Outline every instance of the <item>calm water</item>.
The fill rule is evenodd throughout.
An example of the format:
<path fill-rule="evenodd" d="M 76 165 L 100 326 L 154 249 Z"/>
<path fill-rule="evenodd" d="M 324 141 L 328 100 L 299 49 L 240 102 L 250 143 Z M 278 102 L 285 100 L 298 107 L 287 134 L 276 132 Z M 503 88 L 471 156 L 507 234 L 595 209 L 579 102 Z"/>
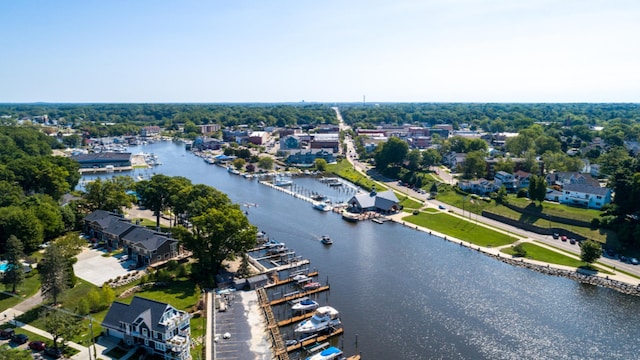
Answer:
<path fill-rule="evenodd" d="M 370 222 L 354 224 L 343 221 L 337 214 L 315 211 L 310 204 L 241 177 L 229 174 L 222 168 L 211 165 L 185 151 L 180 144 L 158 143 L 131 150 L 156 153 L 164 164 L 146 172 L 188 177 L 195 183 L 205 183 L 225 192 L 237 203 L 255 203 L 259 206 L 246 208 L 251 222 L 311 261 L 311 267 L 319 269 L 321 281 L 328 279 L 331 285 L 330 294 L 320 296 L 321 303 L 327 302 L 341 312 L 345 333 L 340 343 L 347 354 L 361 353 L 365 359 L 640 359 L 640 298 L 623 295 L 611 290 L 581 284 L 562 278 L 551 277 L 507 265 L 455 244 L 391 223 L 380 225 Z M 294 178 L 296 186 L 326 194 L 333 190 L 313 180 Z M 330 248 L 324 247 L 317 238 L 324 234 L 330 235 L 335 242 Z M 331 192 L 331 199 L 338 202 L 350 194 Z"/>

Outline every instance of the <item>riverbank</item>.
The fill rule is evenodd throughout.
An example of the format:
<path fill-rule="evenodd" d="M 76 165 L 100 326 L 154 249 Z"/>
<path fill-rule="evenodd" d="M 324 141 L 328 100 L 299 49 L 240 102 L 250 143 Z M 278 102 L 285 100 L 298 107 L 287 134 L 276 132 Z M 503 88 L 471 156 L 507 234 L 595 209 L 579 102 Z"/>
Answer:
<path fill-rule="evenodd" d="M 404 221 L 405 217 L 411 215 L 404 213 L 398 213 L 387 217 L 390 220 L 415 230 L 424 232 L 443 239 L 477 251 L 498 260 L 511 265 L 525 268 L 548 275 L 568 278 L 582 283 L 609 288 L 625 294 L 640 296 L 640 280 L 621 273 L 615 273 L 612 275 L 605 275 L 598 273 L 587 273 L 586 271 L 556 264 L 546 263 L 526 258 L 515 257 L 503 253 L 499 250 L 512 245 L 507 245 L 500 247 L 482 247 L 450 236 L 439 232 Z M 527 238 L 522 241 L 529 241 Z M 550 248 L 544 244 L 544 247 Z"/>

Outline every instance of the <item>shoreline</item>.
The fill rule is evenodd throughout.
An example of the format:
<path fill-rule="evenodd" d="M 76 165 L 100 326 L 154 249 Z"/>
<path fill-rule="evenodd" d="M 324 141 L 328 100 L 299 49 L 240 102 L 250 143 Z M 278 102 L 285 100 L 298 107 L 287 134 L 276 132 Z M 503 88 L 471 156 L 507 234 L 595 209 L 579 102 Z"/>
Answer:
<path fill-rule="evenodd" d="M 387 218 L 394 222 L 418 231 L 424 232 L 450 242 L 458 244 L 479 252 L 507 264 L 527 269 L 551 276 L 563 277 L 583 283 L 612 289 L 621 293 L 634 296 L 640 296 L 640 279 L 625 281 L 620 277 L 629 277 L 626 275 L 600 275 L 599 273 L 589 274 L 581 273 L 580 270 L 561 265 L 549 263 L 545 263 L 530 259 L 513 257 L 506 254 L 501 254 L 499 248 L 487 248 L 464 241 L 402 220 L 407 214 L 399 213 L 388 217 Z"/>

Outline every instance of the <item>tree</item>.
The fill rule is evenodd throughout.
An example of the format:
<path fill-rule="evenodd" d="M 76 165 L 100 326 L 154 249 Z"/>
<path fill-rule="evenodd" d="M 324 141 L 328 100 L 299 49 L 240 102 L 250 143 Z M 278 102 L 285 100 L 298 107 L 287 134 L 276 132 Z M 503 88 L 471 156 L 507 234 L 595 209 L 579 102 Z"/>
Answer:
<path fill-rule="evenodd" d="M 193 272 L 200 280 L 209 285 L 214 283 L 214 277 L 218 274 L 222 261 L 242 253 L 255 246 L 257 229 L 250 224 L 244 213 L 239 206 L 234 204 L 216 208 L 208 208 L 202 215 L 192 218 L 193 230 L 189 231 L 181 227 L 174 228 L 174 236 L 182 241 L 185 247 L 193 252 L 194 256 L 198 261 L 193 267 Z"/>
<path fill-rule="evenodd" d="M 57 348 L 60 340 L 60 345 L 65 346 L 66 342 L 78 335 L 82 332 L 81 319 L 62 310 L 58 310 L 45 308 L 41 313 L 41 317 L 43 321 L 45 330 L 52 335 L 54 347 Z"/>
<path fill-rule="evenodd" d="M 590 264 L 596 261 L 602 254 L 602 250 L 601 245 L 597 242 L 592 240 L 588 240 L 581 243 L 581 260 L 585 262 Z"/>
<path fill-rule="evenodd" d="M 511 174 L 513 173 L 515 168 L 515 164 L 512 159 L 508 158 L 502 158 L 496 162 L 494 169 L 495 172 L 503 171 L 508 173 Z"/>
<path fill-rule="evenodd" d="M 546 182 L 544 177 L 535 175 L 531 175 L 529 182 L 529 190 L 528 188 L 529 198 L 533 201 L 537 201 L 541 204 L 544 200 L 546 196 L 547 186 Z"/>
<path fill-rule="evenodd" d="M 4 346 L 0 346 L 0 360 L 32 360 L 33 358 L 32 354 L 30 350 L 25 350 L 17 348 L 12 348 L 7 345 L 2 345 Z"/>
<path fill-rule="evenodd" d="M 468 179 L 469 178 L 477 178 L 485 176 L 486 167 L 486 163 L 484 157 L 484 153 L 481 151 L 476 151 L 468 153 L 463 165 L 463 177 Z"/>
<path fill-rule="evenodd" d="M 16 293 L 16 287 L 24 281 L 24 271 L 21 259 L 23 256 L 23 245 L 21 241 L 13 235 L 11 235 L 6 244 L 6 250 L 4 256 L 7 262 L 7 267 L 3 279 L 2 279 L 4 283 L 12 288 L 11 292 Z"/>
<path fill-rule="evenodd" d="M 151 179 L 138 182 L 136 186 L 136 191 L 138 195 L 140 204 L 153 211 L 156 218 L 156 228 L 160 229 L 160 218 L 164 211 L 174 206 L 179 199 L 178 195 L 181 190 L 191 185 L 191 181 L 183 177 L 171 177 L 161 174 L 156 174 Z"/>
<path fill-rule="evenodd" d="M 527 253 L 523 246 L 521 242 L 513 247 L 514 255 L 517 257 L 524 257 L 528 254 Z"/>
<path fill-rule="evenodd" d="M 243 158 L 236 158 L 232 163 L 235 169 L 242 169 L 245 164 L 246 164 L 246 160 Z"/>
<path fill-rule="evenodd" d="M 497 193 L 496 200 L 497 203 L 500 204 L 506 204 L 508 203 L 508 199 L 506 187 L 505 186 L 501 186 Z"/>
<path fill-rule="evenodd" d="M 54 243 L 46 249 L 43 259 L 39 263 L 38 267 L 41 284 L 41 292 L 43 297 L 52 300 L 53 304 L 57 304 L 60 295 L 68 288 L 69 282 L 69 277 L 68 268 L 69 260 L 64 257 L 62 249 Z"/>
<path fill-rule="evenodd" d="M 99 178 L 85 185 L 85 192 L 83 197 L 87 203 L 90 211 L 101 210 L 109 211 L 119 213 L 123 207 L 130 207 L 133 201 L 133 196 L 127 194 L 127 190 L 133 189 L 134 185 L 119 177 L 111 179 L 104 179 Z"/>
<path fill-rule="evenodd" d="M 272 157 L 268 156 L 260 156 L 258 160 L 258 166 L 263 169 L 267 170 L 271 170 L 273 167 L 274 161 Z"/>
<path fill-rule="evenodd" d="M 388 141 L 380 146 L 379 147 L 375 157 L 376 165 L 377 168 L 382 170 L 386 169 L 390 165 L 397 166 L 403 162 L 407 154 L 408 150 L 408 144 L 404 141 L 397 137 L 391 137 Z"/>
<path fill-rule="evenodd" d="M 326 160 L 322 158 L 316 158 L 314 162 L 315 164 L 316 169 L 323 172 L 326 171 L 328 165 Z"/>
<path fill-rule="evenodd" d="M 408 152 L 406 156 L 407 164 L 407 168 L 412 171 L 413 171 L 417 170 L 422 161 L 422 156 L 420 150 L 416 149 L 413 149 Z"/>
<path fill-rule="evenodd" d="M 422 152 L 422 159 L 421 166 L 426 169 L 430 167 L 441 163 L 441 156 L 436 149 L 430 148 Z"/>
<path fill-rule="evenodd" d="M 0 251 L 4 246 L 8 238 L 9 234 L 13 234 L 23 242 L 24 250 L 28 252 L 36 250 L 43 240 L 44 229 L 42 224 L 36 215 L 33 209 L 26 208 L 15 206 L 0 208 Z"/>

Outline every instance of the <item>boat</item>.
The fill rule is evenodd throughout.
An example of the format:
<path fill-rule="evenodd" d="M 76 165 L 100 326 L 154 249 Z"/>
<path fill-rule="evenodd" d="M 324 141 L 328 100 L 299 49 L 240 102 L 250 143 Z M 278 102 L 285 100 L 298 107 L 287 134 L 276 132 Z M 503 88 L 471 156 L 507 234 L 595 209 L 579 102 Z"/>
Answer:
<path fill-rule="evenodd" d="M 325 245 L 329 245 L 333 244 L 332 240 L 329 236 L 325 235 L 323 235 L 321 239 L 321 243 Z"/>
<path fill-rule="evenodd" d="M 307 282 L 311 280 L 311 278 L 306 275 L 302 274 L 300 274 L 293 276 L 291 279 L 299 284 L 302 283 Z"/>
<path fill-rule="evenodd" d="M 354 222 L 355 222 L 359 221 L 358 214 L 351 213 L 345 210 L 340 214 L 342 214 L 342 218 L 347 221 Z"/>
<path fill-rule="evenodd" d="M 318 309 L 319 305 L 317 302 L 307 298 L 292 305 L 291 309 L 294 311 L 306 311 Z"/>
<path fill-rule="evenodd" d="M 332 346 L 322 351 L 311 356 L 306 358 L 306 360 L 329 360 L 340 359 L 343 357 L 343 353 L 339 348 Z"/>
<path fill-rule="evenodd" d="M 303 289 L 306 290 L 312 290 L 320 288 L 322 286 L 321 283 L 317 282 L 307 282 L 307 283 L 303 285 Z"/>
<path fill-rule="evenodd" d="M 323 331 L 341 324 L 338 311 L 332 307 L 328 306 L 324 306 L 317 309 L 311 318 L 303 321 L 295 328 L 294 332 L 300 334 L 311 334 Z"/>
<path fill-rule="evenodd" d="M 293 184 L 292 180 L 286 177 L 282 176 L 276 176 L 274 179 L 273 184 L 280 187 L 289 186 Z"/>
<path fill-rule="evenodd" d="M 270 239 L 263 245 L 268 248 L 285 247 L 285 243 L 279 242 L 274 239 Z"/>
<path fill-rule="evenodd" d="M 313 208 L 318 210 L 327 212 L 332 210 L 332 206 L 329 204 L 325 202 L 314 202 L 313 204 Z"/>

